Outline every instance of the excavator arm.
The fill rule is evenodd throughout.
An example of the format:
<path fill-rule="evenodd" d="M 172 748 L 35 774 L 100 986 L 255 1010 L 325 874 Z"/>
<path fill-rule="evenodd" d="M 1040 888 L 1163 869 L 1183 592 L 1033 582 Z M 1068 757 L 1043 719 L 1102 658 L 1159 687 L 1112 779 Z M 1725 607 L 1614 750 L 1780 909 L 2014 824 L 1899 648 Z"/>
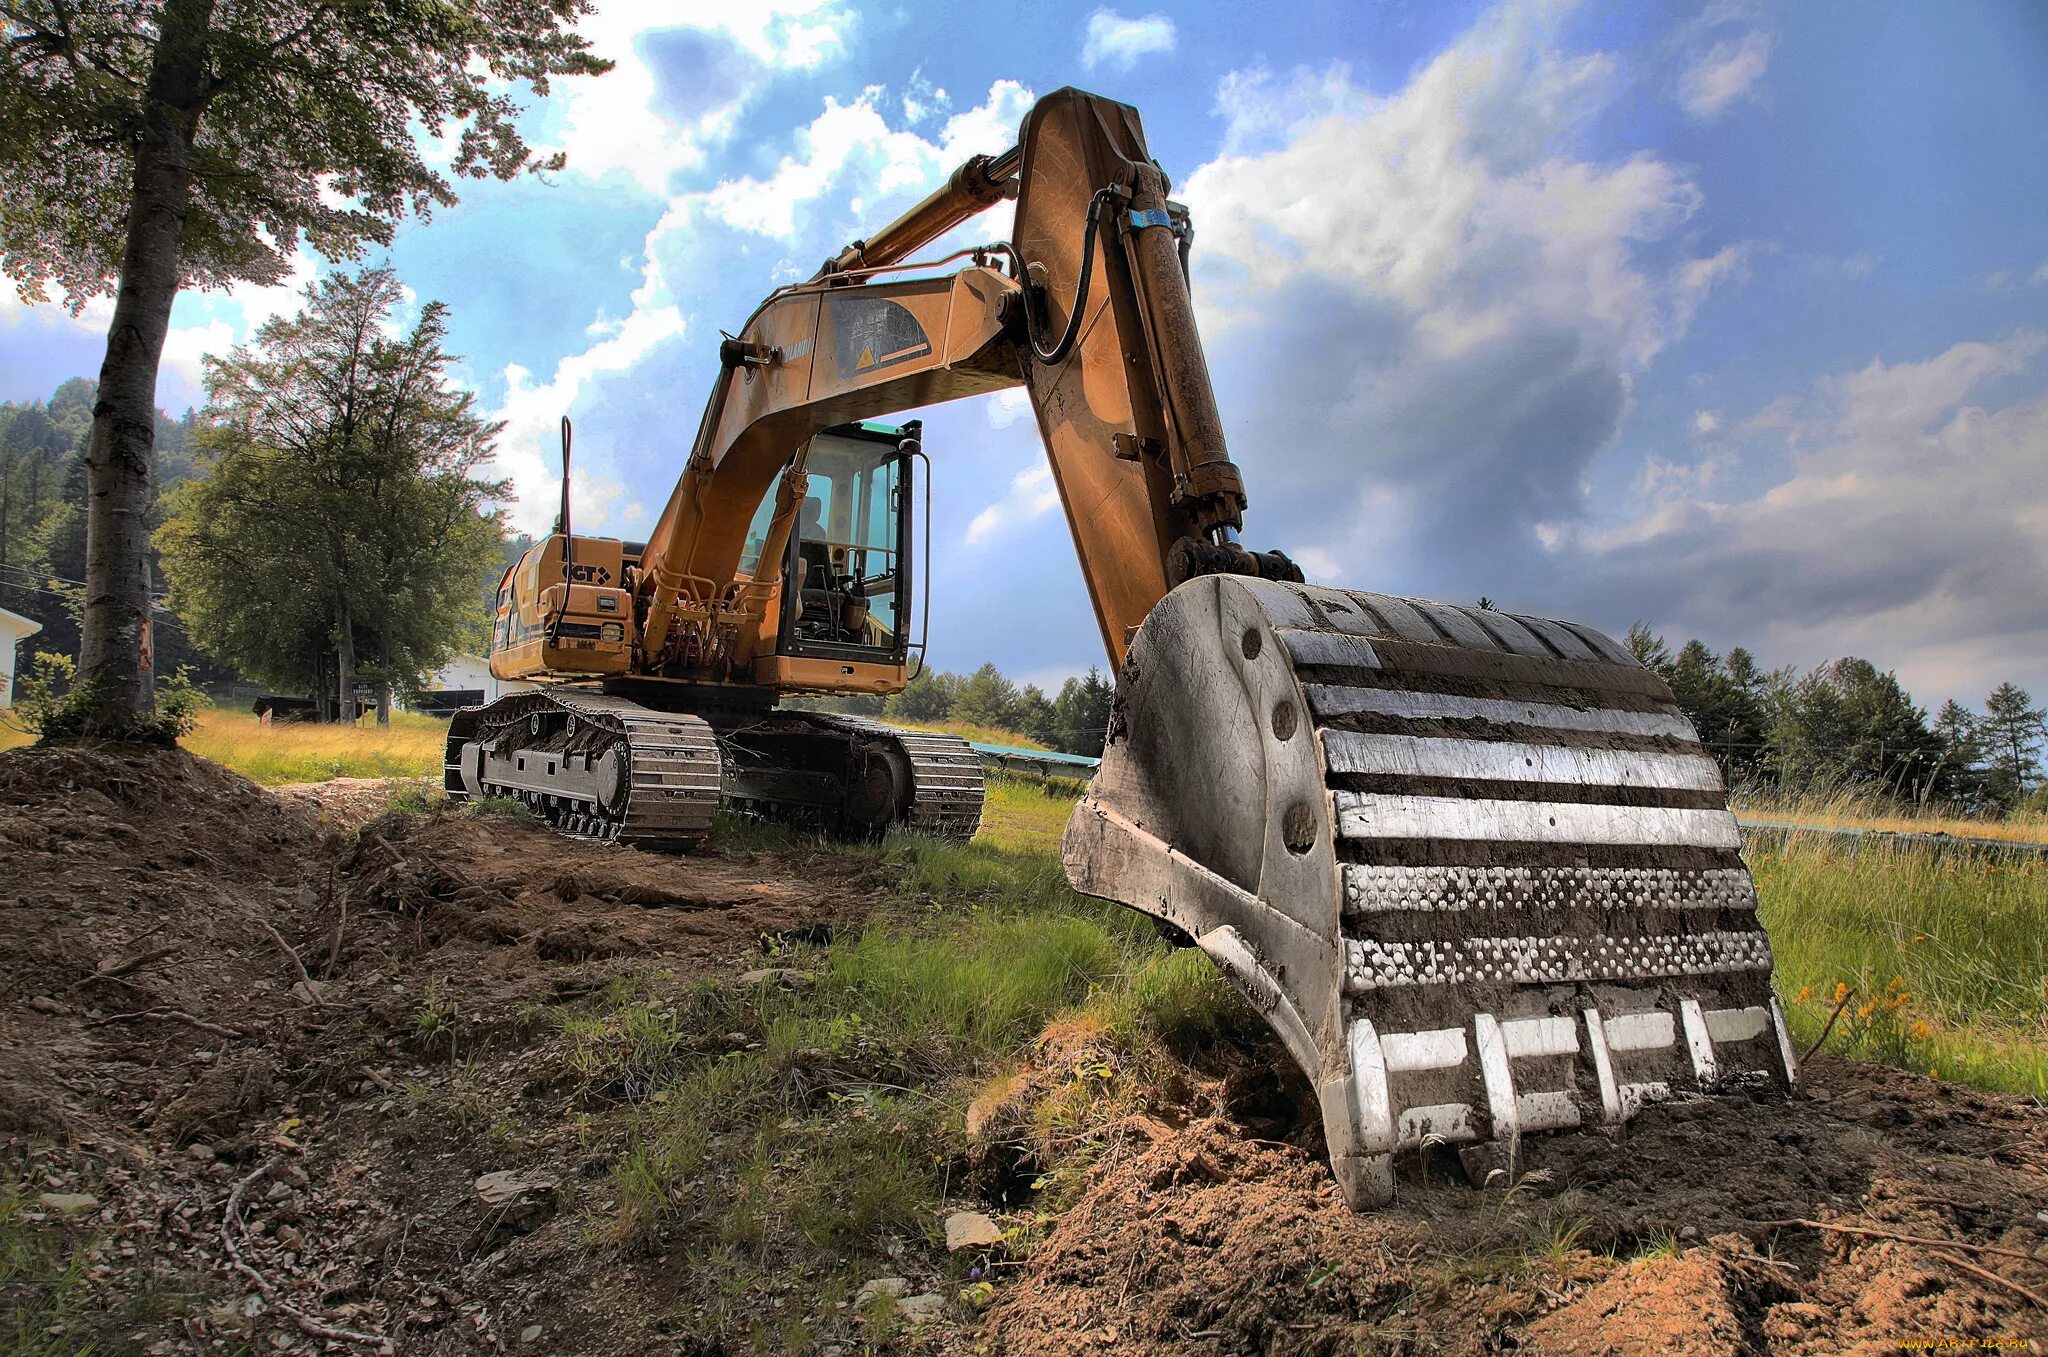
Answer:
<path fill-rule="evenodd" d="M 1108 656 L 1119 665 L 1135 629 L 1173 585 L 1201 573 L 1238 573 L 1300 579 L 1285 557 L 1237 548 L 1245 501 L 1241 475 L 1229 458 L 1192 311 L 1185 268 L 1186 213 L 1167 200 L 1167 179 L 1149 157 L 1135 110 L 1070 88 L 1043 99 L 1025 120 L 1016 150 L 965 164 L 943 187 L 872 239 L 847 246 L 812 279 L 774 292 L 721 349 L 721 368 L 686 465 L 639 562 L 640 632 L 649 670 L 743 658 L 718 644 L 718 628 L 744 633 L 720 608 L 759 606 L 759 595 L 730 595 L 753 509 L 811 436 L 834 425 L 1023 384 L 1029 392 Z M 962 252 L 972 263 L 949 276 L 900 278 L 900 272 L 946 265 L 963 256 L 917 264 L 906 262 L 933 239 L 1008 195 L 1017 200 L 1014 242 Z"/>

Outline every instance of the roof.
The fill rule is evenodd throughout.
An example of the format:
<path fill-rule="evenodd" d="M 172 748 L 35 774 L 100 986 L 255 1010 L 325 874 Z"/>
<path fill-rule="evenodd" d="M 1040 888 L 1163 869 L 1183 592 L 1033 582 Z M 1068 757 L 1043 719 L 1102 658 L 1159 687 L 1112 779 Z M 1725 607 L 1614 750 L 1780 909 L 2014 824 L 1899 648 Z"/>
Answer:
<path fill-rule="evenodd" d="M 0 631 L 9 634 L 16 640 L 35 634 L 42 630 L 42 623 L 0 607 Z"/>

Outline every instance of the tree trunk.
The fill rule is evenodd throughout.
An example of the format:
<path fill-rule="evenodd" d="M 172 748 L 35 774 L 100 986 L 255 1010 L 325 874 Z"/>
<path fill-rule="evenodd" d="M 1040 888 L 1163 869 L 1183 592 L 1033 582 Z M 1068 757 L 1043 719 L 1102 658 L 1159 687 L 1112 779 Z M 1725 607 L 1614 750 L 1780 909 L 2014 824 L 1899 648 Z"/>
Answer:
<path fill-rule="evenodd" d="M 118 737 L 130 733 L 153 706 L 144 650 L 148 602 L 144 577 L 158 370 L 180 276 L 179 245 L 189 205 L 192 150 L 206 75 L 208 34 L 215 0 L 166 0 L 143 102 L 124 251 L 87 451 L 86 596 L 82 621 L 79 681 L 91 693 L 86 731 Z"/>
<path fill-rule="evenodd" d="M 391 724 L 392 708 L 392 689 L 389 681 L 380 681 L 378 688 L 377 711 L 377 724 L 381 727 L 387 727 Z"/>
<path fill-rule="evenodd" d="M 354 693 L 355 683 L 355 652 L 352 634 L 352 618 L 347 604 L 343 601 L 339 610 L 336 693 L 338 702 L 336 719 L 342 723 L 354 726 L 357 716 Z"/>

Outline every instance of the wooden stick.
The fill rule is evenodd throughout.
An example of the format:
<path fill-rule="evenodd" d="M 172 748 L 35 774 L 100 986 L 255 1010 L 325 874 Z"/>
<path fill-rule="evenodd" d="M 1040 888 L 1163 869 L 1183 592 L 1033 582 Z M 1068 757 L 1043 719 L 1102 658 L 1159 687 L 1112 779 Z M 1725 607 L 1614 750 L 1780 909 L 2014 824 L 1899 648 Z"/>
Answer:
<path fill-rule="evenodd" d="M 343 891 L 338 898 L 339 916 L 329 944 L 327 957 L 323 969 L 322 979 L 331 979 L 337 968 L 347 920 L 347 894 Z M 327 897 L 335 900 L 335 866 L 330 863 L 330 874 L 327 889 Z"/>
<path fill-rule="evenodd" d="M 1910 1244 L 1932 1249 L 1936 1259 L 2020 1296 L 2040 1309 L 2048 1310 L 2048 1297 L 1945 1250 L 1965 1250 L 1976 1253 L 2010 1257 L 2034 1263 L 2038 1266 L 2048 1266 L 2048 1262 L 2019 1251 L 1919 1236 L 1911 1236 L 1877 1230 L 1799 1219 L 1790 1221 L 1762 1222 L 1766 1226 L 1789 1227 L 1794 1226 Z"/>
<path fill-rule="evenodd" d="M 312 979 L 296 949 L 286 942 L 278 931 L 266 921 L 260 919 L 256 920 L 264 930 L 288 956 L 300 977 L 310 988 Z"/>
<path fill-rule="evenodd" d="M 84 978 L 73 982 L 68 988 L 76 988 L 101 980 L 109 980 L 121 978 L 152 963 L 169 957 L 181 951 L 182 944 L 174 943 L 151 950 L 133 954 L 113 961 L 96 969 Z"/>
<path fill-rule="evenodd" d="M 1944 1253 L 1935 1253 L 1939 1260 L 1961 1269 L 1984 1280 L 2009 1290 L 2044 1310 L 2048 1310 L 2048 1298 L 2021 1285 L 1967 1260 Z"/>
<path fill-rule="evenodd" d="M 1818 1037 L 1799 1057 L 1799 1063 L 1804 1064 L 1818 1051 L 1828 1038 L 1836 1022 L 1857 991 L 1853 987 L 1848 987 L 1840 998 Z"/>
<path fill-rule="evenodd" d="M 315 1338 L 358 1343 L 381 1347 L 385 1340 L 378 1335 L 330 1326 L 302 1312 L 281 1298 L 266 1276 L 245 1261 L 234 1237 L 236 1229 L 240 1224 L 241 1200 L 249 1187 L 273 1171 L 281 1159 L 271 1158 L 238 1182 L 230 1195 L 224 1211 L 219 1237 L 234 1269 L 249 1278 L 269 1305 L 287 1317 L 302 1332 Z"/>
<path fill-rule="evenodd" d="M 227 1038 L 240 1038 L 247 1034 L 243 1031 L 207 1022 L 181 1010 L 169 1008 L 155 1008 L 135 1012 L 110 1015 L 89 1021 L 83 1025 L 88 1028 L 104 1026 L 123 1021 L 146 1019 L 158 1019 L 181 1023 L 207 1033 Z"/>

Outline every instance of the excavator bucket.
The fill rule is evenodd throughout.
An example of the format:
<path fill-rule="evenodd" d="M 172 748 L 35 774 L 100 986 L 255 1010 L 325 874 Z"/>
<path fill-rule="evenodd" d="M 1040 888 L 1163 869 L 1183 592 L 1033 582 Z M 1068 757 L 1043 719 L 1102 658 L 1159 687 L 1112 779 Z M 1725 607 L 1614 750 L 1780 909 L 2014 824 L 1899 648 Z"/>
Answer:
<path fill-rule="evenodd" d="M 1737 1085 L 1791 1084 L 1796 1064 L 1771 982 L 1772 958 L 1719 773 L 1665 684 L 1607 636 L 1575 624 L 1428 602 L 1216 574 L 1174 588 L 1137 630 L 1119 679 L 1102 767 L 1066 830 L 1062 857 L 1074 888 L 1156 915 L 1191 936 L 1267 1018 L 1317 1090 L 1333 1169 L 1351 1206 L 1362 1210 L 1392 1199 L 1396 1153 L 1435 1144 L 1475 1146 L 1477 1162 L 1515 1174 L 1521 1136 L 1551 1129 L 1621 1126 L 1649 1103 Z"/>

